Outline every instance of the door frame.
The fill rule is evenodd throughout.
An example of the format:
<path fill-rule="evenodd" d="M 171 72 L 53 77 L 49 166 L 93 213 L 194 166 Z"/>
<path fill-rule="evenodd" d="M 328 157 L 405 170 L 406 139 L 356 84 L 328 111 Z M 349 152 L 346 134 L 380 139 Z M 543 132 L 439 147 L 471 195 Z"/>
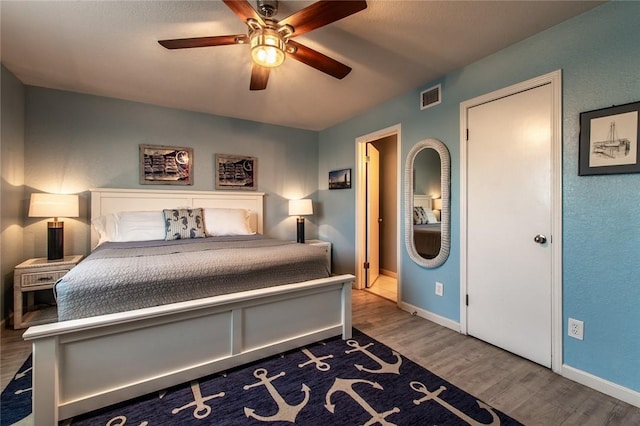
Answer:
<path fill-rule="evenodd" d="M 467 313 L 466 298 L 468 282 L 467 271 L 467 251 L 468 247 L 467 234 L 467 198 L 468 194 L 467 179 L 468 157 L 466 137 L 468 116 L 467 112 L 470 108 L 547 84 L 551 85 L 552 102 L 551 133 L 551 266 L 551 367 L 553 372 L 560 373 L 562 365 L 562 344 L 563 330 L 562 307 L 562 88 L 561 69 L 502 89 L 460 103 L 460 264 L 460 329 L 462 334 L 467 334 Z"/>
<path fill-rule="evenodd" d="M 356 138 L 355 143 L 355 225 L 355 241 L 356 245 L 355 262 L 355 276 L 354 289 L 366 289 L 365 277 L 363 266 L 366 259 L 366 150 L 366 144 L 389 136 L 396 135 L 396 154 L 397 170 L 396 181 L 398 198 L 402 195 L 401 188 L 401 125 L 397 124 Z M 397 218 L 396 229 L 397 251 L 396 256 L 398 283 L 397 289 L 398 293 L 397 302 L 401 301 L 401 246 L 401 239 L 400 226 L 402 221 L 401 210 L 402 202 L 398 199 L 397 208 Z"/>

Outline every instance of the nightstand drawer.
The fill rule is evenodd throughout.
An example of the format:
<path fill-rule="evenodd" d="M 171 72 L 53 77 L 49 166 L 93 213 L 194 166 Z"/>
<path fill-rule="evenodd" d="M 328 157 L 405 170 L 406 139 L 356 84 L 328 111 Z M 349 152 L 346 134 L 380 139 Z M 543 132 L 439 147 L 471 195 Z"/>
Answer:
<path fill-rule="evenodd" d="M 36 304 L 36 295 L 51 294 L 55 283 L 81 261 L 83 255 L 70 255 L 58 260 L 50 260 L 46 258 L 29 258 L 14 268 L 14 305 L 13 325 L 15 329 L 25 328 L 35 325 L 50 323 L 57 321 L 57 309 L 56 305 L 43 308 L 41 304 Z"/>
<path fill-rule="evenodd" d="M 28 273 L 22 274 L 21 279 L 21 285 L 23 288 L 28 287 L 46 285 L 55 283 L 58 279 L 65 275 L 69 270 L 58 270 L 54 271 L 43 272 L 33 273 Z"/>

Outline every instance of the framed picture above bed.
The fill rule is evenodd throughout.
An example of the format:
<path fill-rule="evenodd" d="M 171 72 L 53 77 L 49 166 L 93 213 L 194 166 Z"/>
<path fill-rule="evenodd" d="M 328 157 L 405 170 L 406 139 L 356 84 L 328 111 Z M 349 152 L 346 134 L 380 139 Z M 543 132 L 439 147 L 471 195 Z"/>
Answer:
<path fill-rule="evenodd" d="M 253 157 L 222 154 L 215 154 L 215 189 L 221 189 L 244 190 L 257 190 L 257 158 Z"/>
<path fill-rule="evenodd" d="M 626 104 L 580 113 L 579 171 L 579 175 L 592 175 L 630 173 L 640 173 L 639 141 L 640 137 L 640 102 Z"/>
<path fill-rule="evenodd" d="M 192 148 L 172 146 L 154 145 L 147 145 L 141 144 L 139 147 L 140 169 L 140 184 L 165 185 L 193 185 L 193 167 L 194 157 Z"/>

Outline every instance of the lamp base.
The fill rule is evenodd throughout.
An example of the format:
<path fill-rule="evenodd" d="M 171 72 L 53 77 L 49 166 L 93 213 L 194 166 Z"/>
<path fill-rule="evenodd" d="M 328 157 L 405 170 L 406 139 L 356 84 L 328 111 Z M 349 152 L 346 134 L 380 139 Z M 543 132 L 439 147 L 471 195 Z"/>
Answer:
<path fill-rule="evenodd" d="M 64 223 L 61 221 L 57 221 L 55 222 L 48 222 L 48 250 L 47 252 L 48 256 L 48 260 L 58 260 L 63 259 L 64 255 Z"/>
<path fill-rule="evenodd" d="M 298 217 L 297 220 L 297 243 L 304 243 L 305 241 L 305 234 L 304 225 L 305 219 L 302 217 Z"/>

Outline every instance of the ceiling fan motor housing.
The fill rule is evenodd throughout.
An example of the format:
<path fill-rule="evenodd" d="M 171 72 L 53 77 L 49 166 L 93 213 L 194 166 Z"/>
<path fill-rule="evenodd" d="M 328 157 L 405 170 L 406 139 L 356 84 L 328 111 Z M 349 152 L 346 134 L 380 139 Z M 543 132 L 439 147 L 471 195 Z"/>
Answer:
<path fill-rule="evenodd" d="M 269 18 L 274 16 L 277 14 L 278 6 L 278 0 L 257 0 L 257 11 L 263 16 Z"/>

